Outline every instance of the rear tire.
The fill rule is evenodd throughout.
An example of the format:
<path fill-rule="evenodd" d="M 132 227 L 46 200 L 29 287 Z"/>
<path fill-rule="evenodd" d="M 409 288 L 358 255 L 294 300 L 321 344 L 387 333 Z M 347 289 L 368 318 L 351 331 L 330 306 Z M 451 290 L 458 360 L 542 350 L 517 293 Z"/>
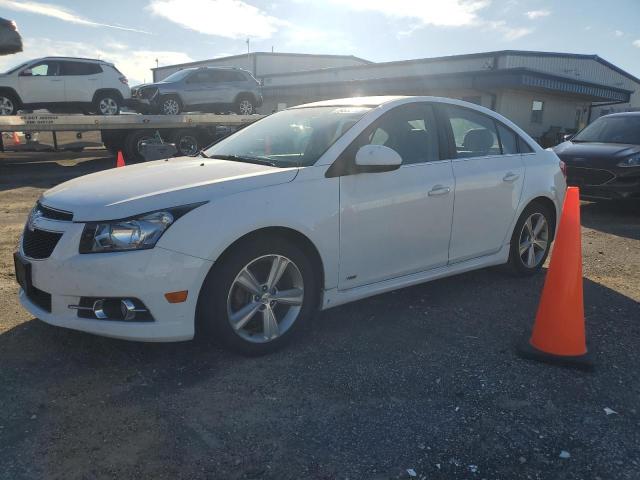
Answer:
<path fill-rule="evenodd" d="M 19 108 L 19 101 L 16 96 L 10 93 L 0 93 L 0 116 L 11 115 L 16 115 Z"/>
<path fill-rule="evenodd" d="M 106 116 L 111 115 L 119 115 L 122 101 L 118 96 L 112 93 L 106 92 L 108 93 L 102 93 L 97 96 L 94 105 L 97 114 Z"/>
<path fill-rule="evenodd" d="M 553 217 L 547 206 L 536 202 L 527 206 L 520 216 L 512 234 L 508 264 L 517 275 L 528 276 L 539 273 L 549 254 L 555 227 L 552 222 Z"/>
<path fill-rule="evenodd" d="M 198 334 L 219 342 L 227 348 L 244 355 L 257 356 L 273 352 L 285 346 L 309 321 L 317 308 L 319 285 L 312 261 L 298 245 L 283 237 L 270 235 L 250 238 L 240 243 L 210 270 L 200 292 L 196 317 Z M 253 290 L 243 285 L 247 269 L 255 281 Z M 276 271 L 278 265 L 285 265 L 278 281 L 270 281 L 272 271 Z"/>

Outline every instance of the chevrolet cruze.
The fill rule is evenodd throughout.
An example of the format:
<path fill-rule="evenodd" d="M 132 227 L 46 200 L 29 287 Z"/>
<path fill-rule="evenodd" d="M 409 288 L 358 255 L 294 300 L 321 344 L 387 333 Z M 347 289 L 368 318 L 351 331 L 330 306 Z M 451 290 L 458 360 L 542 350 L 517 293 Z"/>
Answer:
<path fill-rule="evenodd" d="M 325 309 L 391 290 L 479 268 L 507 263 L 524 276 L 539 271 L 549 252 L 566 187 L 561 162 L 553 152 L 542 150 L 528 135 L 509 120 L 485 108 L 452 99 L 428 97 L 373 97 L 335 100 L 303 105 L 273 114 L 220 141 L 196 157 L 174 158 L 100 172 L 68 181 L 44 193 L 31 212 L 14 258 L 22 305 L 35 316 L 50 324 L 117 338 L 147 341 L 177 341 L 205 335 L 245 354 L 264 354 L 278 348 L 291 339 L 318 309 Z"/>

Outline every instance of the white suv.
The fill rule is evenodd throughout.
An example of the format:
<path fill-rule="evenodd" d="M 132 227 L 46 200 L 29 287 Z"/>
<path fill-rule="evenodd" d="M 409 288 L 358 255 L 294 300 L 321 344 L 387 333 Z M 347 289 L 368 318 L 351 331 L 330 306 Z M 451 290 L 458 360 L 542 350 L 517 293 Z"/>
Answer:
<path fill-rule="evenodd" d="M 29 109 L 42 108 L 58 112 L 77 112 L 86 113 L 93 112 L 103 115 L 119 114 L 121 106 L 130 101 L 130 90 L 127 79 L 113 64 L 100 60 L 65 57 L 46 57 L 26 62 L 0 75 L 0 115 L 15 115 L 19 109 Z"/>

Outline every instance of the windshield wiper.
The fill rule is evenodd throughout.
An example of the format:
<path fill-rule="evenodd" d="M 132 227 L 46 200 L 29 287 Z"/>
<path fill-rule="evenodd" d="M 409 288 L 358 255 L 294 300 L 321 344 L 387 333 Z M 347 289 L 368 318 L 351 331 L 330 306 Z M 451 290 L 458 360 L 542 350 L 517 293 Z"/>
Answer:
<path fill-rule="evenodd" d="M 215 155 L 212 157 L 207 157 L 210 158 L 248 163 L 252 163 L 276 167 L 277 166 L 274 162 L 258 157 L 249 156 L 231 155 Z"/>

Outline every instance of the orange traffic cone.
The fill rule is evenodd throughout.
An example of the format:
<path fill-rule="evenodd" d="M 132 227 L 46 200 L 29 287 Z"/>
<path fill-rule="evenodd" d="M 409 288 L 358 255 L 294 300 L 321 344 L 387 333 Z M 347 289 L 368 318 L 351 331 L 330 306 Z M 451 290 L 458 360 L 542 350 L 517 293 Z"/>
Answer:
<path fill-rule="evenodd" d="M 117 154 L 117 158 L 116 167 L 122 167 L 126 166 L 122 152 L 122 151 L 119 150 Z"/>
<path fill-rule="evenodd" d="M 20 139 L 18 133 L 19 132 L 14 131 L 12 136 L 13 144 L 16 145 L 20 145 Z"/>
<path fill-rule="evenodd" d="M 587 355 L 584 314 L 579 190 L 577 187 L 568 187 L 552 255 L 535 321 L 532 335 L 529 341 L 519 346 L 518 352 L 522 357 L 553 363 L 583 368 L 592 368 L 590 360 Z"/>

